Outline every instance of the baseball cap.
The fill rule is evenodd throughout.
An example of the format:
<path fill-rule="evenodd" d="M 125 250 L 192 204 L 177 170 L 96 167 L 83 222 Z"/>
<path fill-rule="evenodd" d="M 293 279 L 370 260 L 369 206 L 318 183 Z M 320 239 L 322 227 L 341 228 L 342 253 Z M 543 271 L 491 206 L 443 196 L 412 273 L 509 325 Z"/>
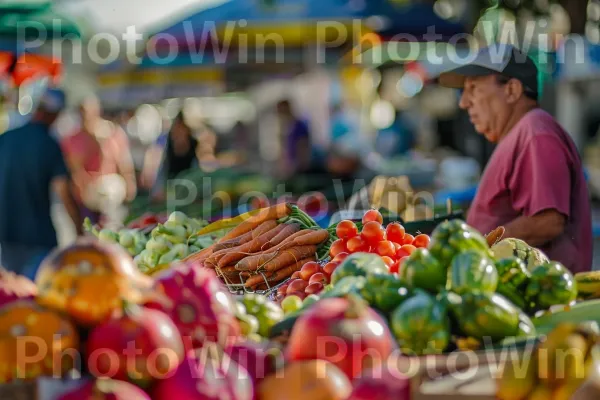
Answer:
<path fill-rule="evenodd" d="M 533 60 L 514 46 L 509 44 L 495 44 L 479 51 L 474 57 L 470 57 L 463 63 L 458 63 L 451 68 L 441 73 L 438 77 L 438 83 L 442 86 L 453 88 L 463 88 L 466 77 L 484 76 L 494 74 L 498 74 L 508 78 L 513 78 L 519 80 L 522 84 L 526 91 L 530 92 L 537 98 L 539 94 L 538 81 L 538 69 Z"/>
<path fill-rule="evenodd" d="M 49 112 L 53 112 L 57 113 L 61 111 L 65 108 L 66 104 L 66 97 L 65 93 L 61 90 L 56 88 L 48 88 L 41 97 L 40 102 L 40 107 Z"/>

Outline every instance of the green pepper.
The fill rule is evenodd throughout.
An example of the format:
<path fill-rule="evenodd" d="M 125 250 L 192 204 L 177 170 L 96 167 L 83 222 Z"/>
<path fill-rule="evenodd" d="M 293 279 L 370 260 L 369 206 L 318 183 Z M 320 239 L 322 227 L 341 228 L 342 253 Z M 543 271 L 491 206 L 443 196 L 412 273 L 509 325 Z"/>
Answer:
<path fill-rule="evenodd" d="M 331 278 L 331 283 L 335 285 L 344 277 L 353 276 L 366 276 L 369 274 L 381 274 L 388 273 L 388 269 L 381 257 L 375 254 L 363 253 L 354 253 L 347 257 L 334 271 Z"/>
<path fill-rule="evenodd" d="M 320 295 L 320 299 L 329 298 L 335 298 L 342 297 L 346 296 L 351 293 L 360 294 L 365 286 L 367 281 L 366 277 L 362 276 L 347 276 L 338 281 L 335 285 L 328 285 Z"/>
<path fill-rule="evenodd" d="M 536 336 L 536 330 L 534 325 L 531 319 L 523 312 L 519 312 L 519 327 L 517 336 L 525 337 Z"/>
<path fill-rule="evenodd" d="M 561 264 L 557 262 L 550 262 L 535 267 L 531 273 L 531 279 L 526 289 L 525 296 L 531 311 L 545 310 L 555 305 L 568 305 L 576 299 L 577 295 L 577 285 L 572 273 Z"/>
<path fill-rule="evenodd" d="M 412 289 L 422 289 L 430 292 L 435 293 L 444 288 L 447 278 L 447 270 L 427 249 L 419 248 L 412 253 L 404 263 L 400 271 L 400 278 Z"/>
<path fill-rule="evenodd" d="M 421 355 L 428 354 L 440 354 L 447 348 L 450 341 L 450 326 L 446 307 L 442 302 L 438 302 L 434 297 L 423 291 L 418 290 L 415 295 L 404 302 L 391 314 L 390 323 L 391 329 L 397 340 L 400 348 L 404 353 L 409 354 Z"/>
<path fill-rule="evenodd" d="M 429 249 L 432 254 L 444 267 L 448 267 L 456 255 L 467 250 L 478 250 L 487 256 L 491 258 L 492 254 L 485 238 L 479 232 L 467 225 L 464 221 L 456 219 L 457 220 L 446 221 L 437 226 L 432 233 Z"/>
<path fill-rule="evenodd" d="M 448 275 L 446 289 L 454 292 L 460 295 L 468 291 L 477 290 L 490 293 L 495 293 L 498 283 L 498 273 L 493 261 L 477 250 L 468 250 L 459 254 L 453 258 Z"/>
<path fill-rule="evenodd" d="M 399 306 L 403 302 L 411 296 L 410 292 L 407 288 L 407 284 L 401 280 L 394 274 L 375 274 L 367 276 L 366 286 L 360 292 L 363 298 L 373 307 L 380 311 L 386 313 L 390 312 Z"/>
<path fill-rule="evenodd" d="M 525 309 L 526 305 L 524 294 L 531 275 L 525 264 L 521 259 L 514 257 L 510 257 L 496 261 L 496 267 L 499 277 L 499 283 L 496 291 L 504 296 L 521 309 Z"/>
<path fill-rule="evenodd" d="M 457 296 L 452 297 L 452 301 L 449 304 L 450 312 L 459 325 L 460 331 L 467 336 L 481 341 L 488 337 L 495 342 L 503 339 L 509 336 L 515 336 L 519 333 L 520 313 L 521 311 L 502 295 L 475 291 L 462 294 L 457 302 Z"/>

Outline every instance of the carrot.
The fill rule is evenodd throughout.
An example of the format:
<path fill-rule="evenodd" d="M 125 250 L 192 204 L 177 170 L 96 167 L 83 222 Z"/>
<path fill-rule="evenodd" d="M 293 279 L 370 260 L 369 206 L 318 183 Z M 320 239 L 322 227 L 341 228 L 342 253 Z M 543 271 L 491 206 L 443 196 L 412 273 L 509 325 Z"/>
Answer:
<path fill-rule="evenodd" d="M 204 249 L 199 252 L 192 254 L 184 259 L 183 261 L 188 262 L 199 262 L 204 261 L 213 254 L 212 253 L 215 247 L 211 246 Z"/>
<path fill-rule="evenodd" d="M 252 256 L 246 257 L 237 263 L 235 267 L 239 271 L 255 271 L 259 269 L 259 267 L 277 256 L 279 254 L 275 251 L 276 252 L 266 252 L 257 254 Z"/>
<path fill-rule="evenodd" d="M 273 220 L 269 220 L 264 222 L 257 227 L 251 231 L 251 235 L 252 239 L 254 239 L 269 231 L 273 229 L 277 226 L 277 221 Z"/>
<path fill-rule="evenodd" d="M 291 276 L 294 272 L 298 271 L 307 263 L 314 260 L 316 258 L 313 257 L 309 258 L 303 259 L 288 265 L 278 270 L 270 275 L 268 279 L 269 283 L 281 281 Z"/>
<path fill-rule="evenodd" d="M 270 249 L 270 251 L 277 251 L 286 249 L 295 246 L 294 241 L 295 239 L 299 237 L 307 234 L 311 232 L 311 230 L 305 229 L 306 230 L 301 230 L 291 235 L 287 238 L 285 238 L 282 242 Z"/>
<path fill-rule="evenodd" d="M 280 232 L 285 227 L 284 223 L 280 225 L 256 238 L 249 242 L 242 245 L 235 249 L 232 249 L 218 261 L 218 266 L 224 266 L 235 263 L 249 254 L 251 254 L 261 250 L 263 246 Z"/>
<path fill-rule="evenodd" d="M 291 223 L 293 224 L 287 224 L 287 225 L 281 232 L 268 242 L 271 246 L 275 246 L 279 244 L 285 240 L 287 238 L 294 234 L 300 230 L 300 225 L 296 223 Z"/>
<path fill-rule="evenodd" d="M 266 280 L 265 279 L 262 274 L 258 273 L 258 274 L 251 275 L 245 282 L 245 286 L 249 288 L 260 284 L 264 282 Z"/>
<path fill-rule="evenodd" d="M 235 227 L 219 240 L 220 243 L 242 235 L 253 230 L 262 223 L 269 220 L 276 220 L 289 215 L 293 209 L 286 203 L 281 203 L 270 207 L 264 208 L 257 214 L 250 217 Z"/>
<path fill-rule="evenodd" d="M 316 261 L 317 259 L 316 255 L 314 254 L 310 256 L 305 258 L 304 259 L 300 261 L 304 261 L 304 264 L 303 262 L 302 266 L 306 263 L 310 261 Z M 276 273 L 281 269 L 283 269 L 289 266 L 283 265 L 273 271 L 269 272 L 269 276 L 271 276 Z M 271 279 L 269 279 L 269 283 L 271 283 Z"/>
<path fill-rule="evenodd" d="M 324 229 L 316 230 L 305 235 L 298 237 L 294 239 L 294 243 L 300 246 L 309 245 L 318 245 L 326 241 L 329 237 L 329 232 Z"/>
<path fill-rule="evenodd" d="M 263 265 L 264 270 L 268 272 L 273 272 L 278 270 L 283 265 L 288 265 L 299 260 L 301 260 L 314 255 L 318 246 L 312 246 L 306 246 L 294 247 L 290 249 L 282 251 L 279 255 L 270 261 Z"/>
<path fill-rule="evenodd" d="M 215 244 L 214 247 L 215 251 L 218 251 L 231 248 L 236 247 L 249 241 L 252 240 L 252 232 L 249 232 L 245 234 L 233 239 L 223 242 Z"/>

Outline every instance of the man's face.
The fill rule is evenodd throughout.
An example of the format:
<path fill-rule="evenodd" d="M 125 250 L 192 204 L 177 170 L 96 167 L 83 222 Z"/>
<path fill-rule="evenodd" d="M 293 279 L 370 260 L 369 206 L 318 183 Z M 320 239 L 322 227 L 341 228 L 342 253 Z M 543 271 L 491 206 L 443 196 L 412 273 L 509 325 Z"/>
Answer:
<path fill-rule="evenodd" d="M 499 83 L 496 76 L 488 75 L 489 76 L 471 77 L 466 78 L 463 93 L 460 100 L 459 106 L 468 112 L 470 119 L 474 126 L 477 132 L 484 135 L 488 141 L 494 143 L 498 142 L 509 119 L 513 108 L 507 98 L 507 94 L 505 86 Z"/>

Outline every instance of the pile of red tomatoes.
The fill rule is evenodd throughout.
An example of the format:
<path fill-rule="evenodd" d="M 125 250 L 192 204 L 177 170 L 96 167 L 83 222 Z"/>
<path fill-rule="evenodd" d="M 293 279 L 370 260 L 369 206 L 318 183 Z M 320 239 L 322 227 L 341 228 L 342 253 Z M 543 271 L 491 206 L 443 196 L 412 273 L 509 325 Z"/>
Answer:
<path fill-rule="evenodd" d="M 330 249 L 331 259 L 335 262 L 340 262 L 349 254 L 361 252 L 366 252 L 380 255 L 392 273 L 398 273 L 403 262 L 416 248 L 425 248 L 429 245 L 430 237 L 424 233 L 414 236 L 406 232 L 404 227 L 399 222 L 393 222 L 384 227 L 383 218 L 380 212 L 374 209 L 366 212 L 362 219 L 363 227 L 360 233 L 356 224 L 349 220 L 343 220 L 336 227 L 337 240 L 333 243 Z"/>

